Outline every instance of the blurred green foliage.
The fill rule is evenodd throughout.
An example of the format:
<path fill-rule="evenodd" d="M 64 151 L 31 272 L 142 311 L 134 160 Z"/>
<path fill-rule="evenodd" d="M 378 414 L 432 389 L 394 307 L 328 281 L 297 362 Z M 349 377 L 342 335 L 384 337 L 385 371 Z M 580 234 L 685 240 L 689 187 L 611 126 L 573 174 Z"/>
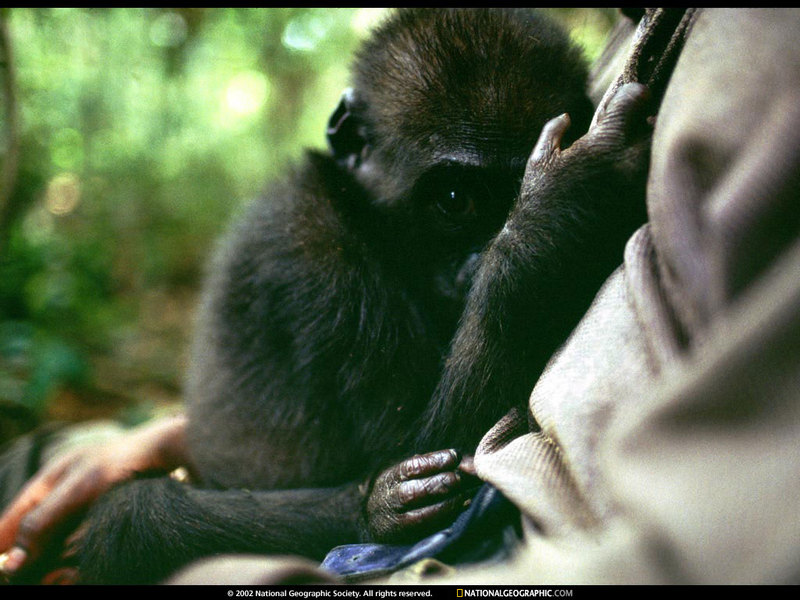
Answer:
<path fill-rule="evenodd" d="M 19 122 L 19 168 L 12 209 L 0 226 L 0 403 L 22 405 L 44 418 L 82 419 L 135 407 L 140 418 L 142 402 L 167 403 L 178 398 L 193 303 L 208 253 L 233 212 L 258 192 L 307 146 L 323 147 L 325 123 L 347 81 L 348 60 L 359 40 L 382 14 L 380 9 L 269 8 L 190 9 L 13 8 L 4 12 L 10 34 Z M 594 58 L 616 14 L 612 10 L 550 10 L 574 29 L 573 36 Z"/>

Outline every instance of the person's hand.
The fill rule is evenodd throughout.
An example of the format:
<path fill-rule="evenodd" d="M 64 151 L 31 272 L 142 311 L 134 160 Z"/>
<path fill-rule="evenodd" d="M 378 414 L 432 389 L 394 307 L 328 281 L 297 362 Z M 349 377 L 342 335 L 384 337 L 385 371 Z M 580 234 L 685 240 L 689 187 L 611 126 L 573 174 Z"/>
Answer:
<path fill-rule="evenodd" d="M 47 464 L 30 480 L 0 518 L 0 572 L 9 577 L 32 565 L 54 546 L 64 541 L 78 523 L 80 518 L 94 501 L 115 484 L 131 479 L 138 473 L 154 471 L 168 472 L 186 463 L 184 435 L 186 421 L 184 415 L 161 419 L 132 430 L 111 441 L 79 448 L 66 453 Z"/>

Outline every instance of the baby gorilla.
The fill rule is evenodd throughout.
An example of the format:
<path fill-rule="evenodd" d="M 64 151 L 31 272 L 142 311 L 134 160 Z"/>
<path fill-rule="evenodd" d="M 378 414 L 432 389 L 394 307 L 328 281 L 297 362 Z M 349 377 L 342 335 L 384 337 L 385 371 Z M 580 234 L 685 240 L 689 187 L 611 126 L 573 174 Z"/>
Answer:
<path fill-rule="evenodd" d="M 605 278 L 620 261 L 624 241 L 642 220 L 647 135 L 641 86 L 626 86 L 599 112 L 589 132 L 571 145 L 570 135 L 586 131 L 593 111 L 584 91 L 586 72 L 579 53 L 557 27 L 536 13 L 520 10 L 412 10 L 396 11 L 363 46 L 354 65 L 353 89 L 345 93 L 329 124 L 330 153 L 309 152 L 300 167 L 251 207 L 222 243 L 205 288 L 186 391 L 188 456 L 195 484 L 187 485 L 164 478 L 133 480 L 104 496 L 90 512 L 75 550 L 83 582 L 140 583 L 157 581 L 193 559 L 221 552 L 298 554 L 320 559 L 334 545 L 366 539 L 394 540 L 417 537 L 455 517 L 474 484 L 468 457 L 484 433 L 511 407 L 523 406 L 548 357 L 565 338 Z"/>

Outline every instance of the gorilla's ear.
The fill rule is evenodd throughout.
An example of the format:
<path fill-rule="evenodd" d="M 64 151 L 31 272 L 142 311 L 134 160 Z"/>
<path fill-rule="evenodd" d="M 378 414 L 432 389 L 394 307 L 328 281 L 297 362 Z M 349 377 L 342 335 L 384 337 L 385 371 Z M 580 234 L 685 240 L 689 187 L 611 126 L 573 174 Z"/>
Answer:
<path fill-rule="evenodd" d="M 362 122 L 355 110 L 355 95 L 352 88 L 348 88 L 343 91 L 340 102 L 329 120 L 327 131 L 328 142 L 334 157 L 338 161 L 346 163 L 351 168 L 358 165 L 362 153 L 367 143 Z"/>

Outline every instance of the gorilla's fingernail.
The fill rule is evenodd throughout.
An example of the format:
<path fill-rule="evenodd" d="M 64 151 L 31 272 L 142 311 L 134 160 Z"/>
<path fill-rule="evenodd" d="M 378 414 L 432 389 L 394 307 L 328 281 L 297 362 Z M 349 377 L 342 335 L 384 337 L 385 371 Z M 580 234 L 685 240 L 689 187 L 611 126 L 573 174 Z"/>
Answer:
<path fill-rule="evenodd" d="M 570 116 L 566 112 L 552 119 L 546 123 L 534 148 L 528 162 L 539 162 L 547 160 L 555 151 L 559 149 L 564 134 L 571 124 Z"/>
<path fill-rule="evenodd" d="M 0 571 L 7 575 L 12 575 L 21 567 L 27 558 L 27 553 L 22 548 L 14 547 L 0 556 Z"/>

